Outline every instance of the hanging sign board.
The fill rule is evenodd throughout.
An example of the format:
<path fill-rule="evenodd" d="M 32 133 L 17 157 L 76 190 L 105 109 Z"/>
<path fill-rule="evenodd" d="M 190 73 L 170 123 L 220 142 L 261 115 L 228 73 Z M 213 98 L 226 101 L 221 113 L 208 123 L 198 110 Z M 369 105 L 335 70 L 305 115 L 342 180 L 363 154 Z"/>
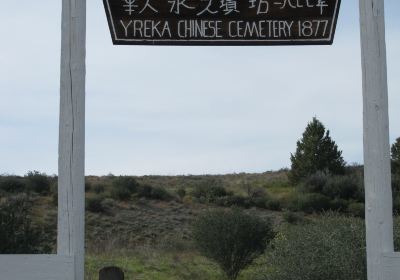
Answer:
<path fill-rule="evenodd" d="M 103 0 L 114 45 L 270 45 L 323 45 L 332 44 L 341 0 Z"/>

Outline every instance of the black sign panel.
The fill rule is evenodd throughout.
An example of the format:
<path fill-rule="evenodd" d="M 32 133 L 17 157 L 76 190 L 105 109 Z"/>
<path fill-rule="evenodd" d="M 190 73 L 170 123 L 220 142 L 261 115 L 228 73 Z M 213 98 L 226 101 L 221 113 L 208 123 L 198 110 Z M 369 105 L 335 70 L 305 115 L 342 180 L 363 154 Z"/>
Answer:
<path fill-rule="evenodd" d="M 309 44 L 320 45 L 332 44 L 334 37 L 341 0 L 103 0 L 113 41 L 117 45 L 256 45 L 305 45 Z"/>

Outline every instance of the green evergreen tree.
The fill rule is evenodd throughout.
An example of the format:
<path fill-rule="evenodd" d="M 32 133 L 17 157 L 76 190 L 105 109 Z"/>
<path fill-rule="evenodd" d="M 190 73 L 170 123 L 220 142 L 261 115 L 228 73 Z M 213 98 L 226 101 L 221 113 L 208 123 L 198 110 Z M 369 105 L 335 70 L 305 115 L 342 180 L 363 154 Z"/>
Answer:
<path fill-rule="evenodd" d="M 291 154 L 291 167 L 290 178 L 293 183 L 296 183 L 319 171 L 337 175 L 343 174 L 345 169 L 345 163 L 342 156 L 342 151 L 339 150 L 335 142 L 331 139 L 329 130 L 326 130 L 324 125 L 315 117 L 307 126 L 302 136 L 302 139 L 297 142 L 297 148 L 295 154 Z"/>
<path fill-rule="evenodd" d="M 400 176 L 400 137 L 398 138 L 397 138 L 395 143 L 392 145 L 391 149 L 392 167 L 392 172 L 395 174 L 399 174 Z"/>

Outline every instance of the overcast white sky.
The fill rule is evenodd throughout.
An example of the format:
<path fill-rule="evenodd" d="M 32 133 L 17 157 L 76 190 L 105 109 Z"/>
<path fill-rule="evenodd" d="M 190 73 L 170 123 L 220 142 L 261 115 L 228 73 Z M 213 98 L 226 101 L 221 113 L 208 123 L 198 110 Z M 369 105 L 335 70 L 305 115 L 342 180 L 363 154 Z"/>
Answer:
<path fill-rule="evenodd" d="M 261 172 L 290 166 L 289 157 L 309 120 L 316 115 L 330 130 L 332 136 L 342 150 L 346 161 L 362 163 L 362 106 L 358 11 L 358 0 L 343 0 L 334 46 L 300 47 L 168 47 L 112 46 L 102 1 L 88 0 L 88 11 L 86 173 L 91 174 L 190 174 L 248 172 Z M 0 173 L 23 174 L 30 170 L 37 170 L 51 174 L 57 174 L 58 116 L 59 110 L 60 0 L 3 1 L 0 11 Z M 399 16 L 400 4 L 399 0 L 386 0 L 388 69 L 391 141 L 400 136 L 400 20 Z"/>

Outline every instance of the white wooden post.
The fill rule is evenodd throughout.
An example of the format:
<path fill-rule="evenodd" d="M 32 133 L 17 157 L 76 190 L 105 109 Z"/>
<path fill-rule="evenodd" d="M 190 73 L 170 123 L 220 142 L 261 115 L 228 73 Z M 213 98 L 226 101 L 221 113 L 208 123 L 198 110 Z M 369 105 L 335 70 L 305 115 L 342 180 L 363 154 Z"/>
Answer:
<path fill-rule="evenodd" d="M 84 205 L 85 201 L 84 180 L 85 127 L 85 62 L 86 30 L 86 0 L 62 0 L 62 31 L 61 56 L 60 114 L 59 141 L 59 173 L 58 184 L 59 188 L 58 207 L 58 255 L 72 256 L 74 260 L 74 280 L 84 280 L 84 274 Z"/>
<path fill-rule="evenodd" d="M 387 71 L 386 56 L 384 10 L 384 0 L 360 0 L 360 14 L 363 84 L 364 135 L 364 157 L 366 210 L 367 250 L 368 280 L 389 280 L 400 279 L 400 275 L 393 268 L 393 261 L 398 262 L 398 255 L 394 254 L 391 178 L 390 159 L 388 101 Z"/>
<path fill-rule="evenodd" d="M 60 107 L 59 149 L 58 208 L 58 255 L 0 255 L 0 279 L 15 280 L 84 280 L 84 204 L 85 200 L 84 183 L 84 165 L 85 101 L 85 61 L 86 27 L 86 0 L 62 0 L 62 31 L 61 64 Z"/>

